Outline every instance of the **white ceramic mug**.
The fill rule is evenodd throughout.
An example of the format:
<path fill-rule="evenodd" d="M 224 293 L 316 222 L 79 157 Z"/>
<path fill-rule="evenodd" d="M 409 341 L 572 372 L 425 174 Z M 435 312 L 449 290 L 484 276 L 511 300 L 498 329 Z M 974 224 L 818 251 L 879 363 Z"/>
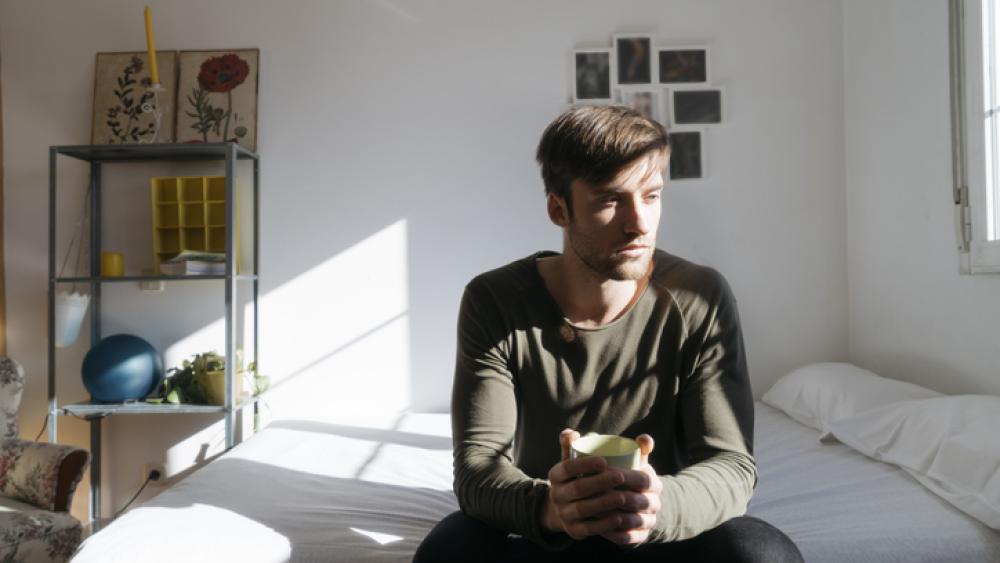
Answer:
<path fill-rule="evenodd" d="M 596 455 L 605 458 L 609 466 L 621 469 L 638 469 L 641 461 L 639 445 L 635 440 L 621 436 L 590 433 L 572 442 L 569 455 L 572 459 Z"/>

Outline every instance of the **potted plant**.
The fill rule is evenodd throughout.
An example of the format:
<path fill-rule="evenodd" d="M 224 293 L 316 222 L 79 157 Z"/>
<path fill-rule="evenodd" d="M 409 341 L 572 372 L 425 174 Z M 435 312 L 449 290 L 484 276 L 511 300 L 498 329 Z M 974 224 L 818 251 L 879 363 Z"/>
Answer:
<path fill-rule="evenodd" d="M 188 404 L 204 404 L 223 405 L 225 396 L 225 357 L 213 351 L 195 354 L 190 360 L 184 359 L 181 366 L 169 369 L 163 382 L 155 396 L 146 400 L 153 403 Z M 237 361 L 237 376 L 234 387 L 234 395 L 238 397 L 243 393 L 244 379 L 249 378 L 252 395 L 257 397 L 269 387 L 269 377 L 258 373 L 255 362 L 251 363 L 247 369 L 242 369 L 242 362 Z"/>

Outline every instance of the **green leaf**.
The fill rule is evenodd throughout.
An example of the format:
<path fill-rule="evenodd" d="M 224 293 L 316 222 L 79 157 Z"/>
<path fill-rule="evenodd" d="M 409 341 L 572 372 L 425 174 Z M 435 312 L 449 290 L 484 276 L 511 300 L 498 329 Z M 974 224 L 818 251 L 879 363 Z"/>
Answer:
<path fill-rule="evenodd" d="M 254 377 L 254 395 L 259 395 L 266 391 L 270 386 L 270 377 L 266 375 L 259 375 Z"/>

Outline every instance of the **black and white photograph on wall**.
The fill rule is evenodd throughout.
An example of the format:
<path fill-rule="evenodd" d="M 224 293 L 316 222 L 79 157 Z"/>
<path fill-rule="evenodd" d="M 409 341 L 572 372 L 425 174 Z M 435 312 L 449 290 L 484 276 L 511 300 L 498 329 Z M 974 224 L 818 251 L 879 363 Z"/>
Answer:
<path fill-rule="evenodd" d="M 675 83 L 688 84 L 706 83 L 709 81 L 708 74 L 708 49 L 703 47 L 699 48 L 662 48 L 658 49 L 657 61 L 659 73 L 659 82 L 663 84 L 671 84 Z"/>
<path fill-rule="evenodd" d="M 622 89 L 618 91 L 618 102 L 625 106 L 631 107 L 647 118 L 662 123 L 666 125 L 667 121 L 662 109 L 661 92 L 654 89 Z"/>
<path fill-rule="evenodd" d="M 611 102 L 611 81 L 612 77 L 610 49 L 579 49 L 573 51 L 574 75 L 574 102 Z"/>
<path fill-rule="evenodd" d="M 721 102 L 722 96 L 721 90 L 713 89 L 709 90 L 672 90 L 672 115 L 675 124 L 681 125 L 688 124 L 701 124 L 722 123 L 722 106 Z"/>
<path fill-rule="evenodd" d="M 699 179 L 705 177 L 702 143 L 703 136 L 701 131 L 678 131 L 669 133 L 671 149 L 669 169 L 671 180 Z"/>
<path fill-rule="evenodd" d="M 617 71 L 617 83 L 623 85 L 652 84 L 652 40 L 650 36 L 634 35 L 616 35 L 613 43 L 616 55 Z"/>

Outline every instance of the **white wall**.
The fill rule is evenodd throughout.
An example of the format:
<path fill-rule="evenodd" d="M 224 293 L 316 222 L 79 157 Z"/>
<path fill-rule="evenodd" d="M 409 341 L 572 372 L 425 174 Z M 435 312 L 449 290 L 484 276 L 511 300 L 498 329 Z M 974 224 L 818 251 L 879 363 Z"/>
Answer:
<path fill-rule="evenodd" d="M 650 32 L 660 44 L 710 44 L 714 79 L 725 91 L 726 123 L 707 128 L 708 180 L 670 185 L 665 195 L 660 247 L 719 268 L 728 277 L 740 302 L 754 387 L 759 395 L 784 371 L 811 360 L 844 360 L 847 353 L 840 3 L 821 0 L 528 1 L 382 0 L 272 2 L 152 1 L 159 48 L 260 47 L 260 151 L 263 159 L 262 238 L 262 366 L 278 383 L 270 402 L 276 416 L 391 419 L 400 408 L 441 409 L 447 406 L 454 353 L 453 324 L 462 287 L 475 274 L 542 248 L 559 249 L 561 236 L 547 220 L 533 151 L 543 127 L 567 104 L 571 48 L 609 45 L 613 32 Z M 32 372 L 23 413 L 25 432 L 33 434 L 44 413 L 47 146 L 89 142 L 94 52 L 143 49 L 140 3 L 104 0 L 97 2 L 0 2 L 0 50 L 3 54 L 9 328 L 10 349 Z M 221 430 L 200 418 L 119 417 L 109 420 L 105 507 L 116 510 L 138 485 L 139 470 L 147 460 L 167 461 L 171 475 L 218 450 Z M 176 310 L 196 289 L 170 287 L 163 295 L 147 296 L 125 285 L 114 288 L 120 306 L 108 311 L 109 326 L 141 334 L 176 358 L 199 350 L 186 336 L 218 333 L 217 318 L 205 304 L 161 317 L 151 311 Z M 86 398 L 76 372 L 82 348 L 61 354 L 60 382 L 72 399 Z M 134 228 L 118 232 L 132 257 L 143 257 L 148 227 L 134 217 Z M 61 438 L 86 444 L 83 424 L 67 419 Z M 141 191 L 149 170 L 124 172 L 118 181 Z"/>
<path fill-rule="evenodd" d="M 997 321 L 1000 317 L 1000 277 L 959 275 L 951 187 L 947 3 L 936 0 L 897 0 L 877 2 L 846 0 L 843 7 L 844 47 L 846 174 L 847 179 L 850 316 L 850 356 L 855 362 L 884 375 L 910 381 L 948 393 L 988 392 L 1000 394 L 1000 349 L 997 345 Z"/>

